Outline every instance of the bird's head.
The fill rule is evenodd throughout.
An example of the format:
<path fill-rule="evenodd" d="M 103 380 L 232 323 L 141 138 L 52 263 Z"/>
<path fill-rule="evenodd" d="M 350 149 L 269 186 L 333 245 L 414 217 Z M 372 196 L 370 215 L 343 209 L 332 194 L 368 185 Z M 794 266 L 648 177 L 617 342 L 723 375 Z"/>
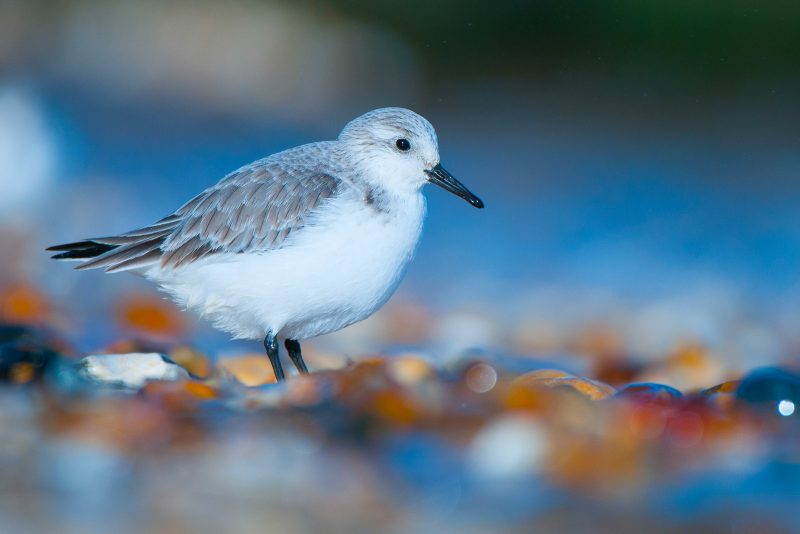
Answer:
<path fill-rule="evenodd" d="M 358 170 L 361 178 L 390 192 L 399 193 L 417 191 L 426 183 L 433 183 L 463 198 L 475 207 L 483 208 L 482 201 L 451 175 L 441 166 L 435 130 L 427 120 L 412 111 L 401 108 L 381 108 L 369 112 L 353 120 L 345 126 L 338 138 L 347 155 Z"/>

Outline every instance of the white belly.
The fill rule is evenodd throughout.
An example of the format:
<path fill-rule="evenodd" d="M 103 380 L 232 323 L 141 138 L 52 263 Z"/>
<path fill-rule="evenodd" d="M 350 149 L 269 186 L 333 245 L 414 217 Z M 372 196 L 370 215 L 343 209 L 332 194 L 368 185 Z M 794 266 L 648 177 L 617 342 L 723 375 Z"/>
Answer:
<path fill-rule="evenodd" d="M 328 206 L 320 215 L 316 223 L 305 227 L 288 240 L 283 248 L 260 254 L 237 254 L 215 255 L 174 271 L 151 270 L 145 274 L 172 294 L 178 303 L 194 310 L 237 338 L 259 339 L 270 329 L 282 338 L 303 339 L 336 331 L 369 316 L 386 302 L 400 282 L 419 240 L 425 212 L 424 196 L 416 194 L 401 206 L 386 213 L 379 213 L 360 200 L 342 201 Z"/>

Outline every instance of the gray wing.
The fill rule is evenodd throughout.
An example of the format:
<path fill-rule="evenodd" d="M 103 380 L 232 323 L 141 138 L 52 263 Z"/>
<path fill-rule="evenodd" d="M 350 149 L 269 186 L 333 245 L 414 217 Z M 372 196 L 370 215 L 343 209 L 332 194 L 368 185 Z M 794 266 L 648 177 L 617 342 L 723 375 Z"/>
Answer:
<path fill-rule="evenodd" d="M 343 183 L 330 169 L 325 169 L 313 164 L 319 158 L 309 158 L 307 153 L 295 155 L 290 151 L 251 164 L 234 172 L 184 205 L 171 215 L 152 225 L 118 236 L 93 239 L 89 242 L 115 247 L 80 265 L 78 269 L 103 268 L 110 272 L 142 267 L 158 261 L 165 267 L 177 267 L 212 254 L 273 250 L 280 247 L 287 237 L 307 224 L 309 216 L 327 199 L 335 195 Z"/>

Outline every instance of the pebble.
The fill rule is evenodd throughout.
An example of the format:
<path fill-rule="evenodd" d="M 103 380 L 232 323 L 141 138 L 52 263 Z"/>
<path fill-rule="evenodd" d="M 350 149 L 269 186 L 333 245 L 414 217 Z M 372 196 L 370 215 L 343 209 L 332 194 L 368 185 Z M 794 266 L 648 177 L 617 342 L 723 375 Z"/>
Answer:
<path fill-rule="evenodd" d="M 779 368 L 764 368 L 753 371 L 743 379 L 736 392 L 736 398 L 740 401 L 761 410 L 773 413 L 776 417 L 798 419 L 797 413 L 800 402 L 800 376 L 789 371 Z"/>
<path fill-rule="evenodd" d="M 183 346 L 175 349 L 170 353 L 170 359 L 188 371 L 193 376 L 202 379 L 207 379 L 211 377 L 213 369 L 212 363 L 209 357 L 199 352 L 188 347 Z"/>
<path fill-rule="evenodd" d="M 60 359 L 60 354 L 48 341 L 43 334 L 32 328 L 14 325 L 5 325 L 0 328 L 0 380 L 7 381 L 18 384 L 28 383 L 39 378 Z"/>
<path fill-rule="evenodd" d="M 243 355 L 220 358 L 217 364 L 219 369 L 231 375 L 240 383 L 246 386 L 253 387 L 276 382 L 276 378 L 268 358 L 264 355 L 260 354 L 248 354 Z"/>
<path fill-rule="evenodd" d="M 436 376 L 436 371 L 432 365 L 422 358 L 412 354 L 397 357 L 391 360 L 388 368 L 390 375 L 396 381 L 400 384 L 407 387 L 412 387 L 423 381 Z"/>
<path fill-rule="evenodd" d="M 550 388 L 569 388 L 592 400 L 601 400 L 612 396 L 617 392 L 614 388 L 608 384 L 587 378 L 573 376 L 563 371 L 550 369 L 544 369 L 526 373 L 514 379 L 511 384 L 518 386 L 542 386 Z"/>
<path fill-rule="evenodd" d="M 419 405 L 405 392 L 399 389 L 389 388 L 373 394 L 368 402 L 362 406 L 366 414 L 388 423 L 399 427 L 410 426 L 424 418 L 425 414 L 423 407 Z"/>
<path fill-rule="evenodd" d="M 498 377 L 497 371 L 489 364 L 482 362 L 478 362 L 468 368 L 465 375 L 465 381 L 468 388 L 476 393 L 486 393 L 495 387 Z"/>
<path fill-rule="evenodd" d="M 178 381 L 152 381 L 147 383 L 143 389 L 144 395 L 150 398 L 158 399 L 160 403 L 174 409 L 192 407 L 200 403 L 218 399 L 221 395 L 219 391 L 206 383 L 192 380 L 182 380 Z"/>
<path fill-rule="evenodd" d="M 728 381 L 706 389 L 697 394 L 698 398 L 702 399 L 707 403 L 718 408 L 729 409 L 734 406 L 736 399 L 736 393 L 742 382 L 741 381 Z"/>
<path fill-rule="evenodd" d="M 517 384 L 532 384 L 547 379 L 574 377 L 575 376 L 562 370 L 552 369 L 541 369 L 526 373 L 515 378 L 513 382 Z"/>
<path fill-rule="evenodd" d="M 156 339 L 171 339 L 180 338 L 186 330 L 186 320 L 184 316 L 174 304 L 156 295 L 148 294 L 144 295 L 131 295 L 125 298 L 117 306 L 117 322 L 125 329 L 147 337 L 152 337 Z"/>
<path fill-rule="evenodd" d="M 636 383 L 630 384 L 619 391 L 616 396 L 618 398 L 624 398 L 646 403 L 663 404 L 665 405 L 674 403 L 683 399 L 683 394 L 678 390 L 668 385 L 653 383 Z"/>
<path fill-rule="evenodd" d="M 157 353 L 129 353 L 127 354 L 113 354 L 91 355 L 80 360 L 79 369 L 84 376 L 98 383 L 133 389 L 138 389 L 142 387 L 149 381 L 172 381 L 190 378 L 186 370 L 176 364 L 164 355 Z"/>
<path fill-rule="evenodd" d="M 472 470 L 481 477 L 493 479 L 511 479 L 524 476 L 540 470 L 546 454 L 548 438 L 540 423 L 536 419 L 529 416 L 515 414 L 503 416 L 486 425 L 473 439 L 468 450 L 468 461 Z"/>

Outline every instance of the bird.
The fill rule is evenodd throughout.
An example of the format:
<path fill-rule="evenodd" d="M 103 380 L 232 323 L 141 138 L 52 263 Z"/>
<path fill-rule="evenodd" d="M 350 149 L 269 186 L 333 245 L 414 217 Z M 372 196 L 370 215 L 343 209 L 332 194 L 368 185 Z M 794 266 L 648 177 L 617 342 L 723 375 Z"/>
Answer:
<path fill-rule="evenodd" d="M 272 154 L 233 171 L 165 217 L 149 225 L 118 235 L 100 237 L 49 247 L 54 259 L 82 261 L 76 269 L 103 269 L 107 272 L 132 271 L 155 283 L 182 308 L 192 310 L 235 339 L 261 339 L 278 383 L 286 379 L 278 349 L 281 339 L 298 374 L 309 373 L 302 356 L 300 341 L 340 330 L 372 315 L 389 300 L 403 277 L 419 243 L 427 209 L 422 187 L 430 182 L 480 208 L 485 204 L 441 165 L 437 135 L 429 121 L 409 109 L 390 107 L 371 110 L 347 123 L 335 140 L 309 143 Z"/>

